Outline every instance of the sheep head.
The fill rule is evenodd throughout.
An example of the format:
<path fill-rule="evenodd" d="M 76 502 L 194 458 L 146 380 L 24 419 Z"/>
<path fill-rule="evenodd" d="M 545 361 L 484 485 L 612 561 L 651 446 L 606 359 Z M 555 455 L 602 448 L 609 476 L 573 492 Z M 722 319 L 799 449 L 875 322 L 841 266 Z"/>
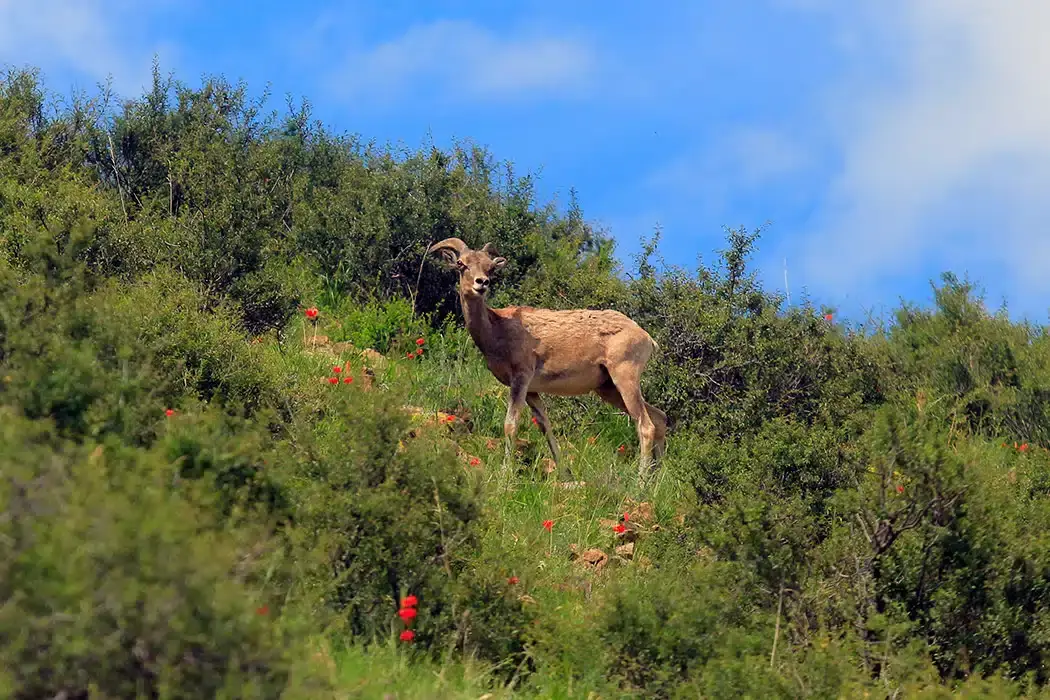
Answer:
<path fill-rule="evenodd" d="M 460 238 L 447 238 L 431 246 L 427 254 L 440 254 L 451 267 L 458 271 L 460 278 L 459 284 L 461 293 L 466 297 L 475 296 L 484 297 L 489 290 L 491 276 L 506 265 L 507 260 L 497 255 L 491 244 L 487 243 L 479 250 L 472 250 Z"/>

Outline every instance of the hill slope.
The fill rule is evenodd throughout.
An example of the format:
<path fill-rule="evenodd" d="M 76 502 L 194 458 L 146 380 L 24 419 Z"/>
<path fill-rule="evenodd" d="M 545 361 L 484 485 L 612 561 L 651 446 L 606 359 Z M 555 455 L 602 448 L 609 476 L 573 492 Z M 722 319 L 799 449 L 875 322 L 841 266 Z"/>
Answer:
<path fill-rule="evenodd" d="M 0 686 L 8 697 L 324 697 L 668 697 L 1014 696 L 1044 692 L 1050 655 L 1050 488 L 1050 343 L 1045 332 L 988 313 L 966 284 L 946 275 L 932 310 L 904 307 L 886 328 L 844 328 L 824 309 L 790 307 L 757 285 L 746 264 L 756 236 L 734 230 L 716 265 L 692 271 L 654 266 L 655 243 L 628 280 L 614 263 L 612 242 L 592 230 L 572 202 L 565 212 L 534 202 L 529 177 L 515 177 L 479 149 L 398 153 L 328 134 L 304 112 L 264 119 L 239 89 L 214 79 L 195 89 L 157 79 L 153 92 L 116 110 L 95 97 L 53 111 L 33 75 L 14 71 L 0 83 L 0 531 Z M 658 481 L 644 490 L 635 485 L 635 436 L 629 420 L 592 397 L 548 402 L 560 445 L 584 486 L 566 490 L 548 475 L 546 446 L 537 429 L 524 429 L 510 468 L 501 469 L 505 394 L 460 326 L 452 277 L 421 258 L 429 241 L 455 234 L 476 245 L 491 241 L 512 262 L 493 302 L 621 309 L 648 330 L 661 346 L 645 376 L 646 397 L 675 421 Z"/>

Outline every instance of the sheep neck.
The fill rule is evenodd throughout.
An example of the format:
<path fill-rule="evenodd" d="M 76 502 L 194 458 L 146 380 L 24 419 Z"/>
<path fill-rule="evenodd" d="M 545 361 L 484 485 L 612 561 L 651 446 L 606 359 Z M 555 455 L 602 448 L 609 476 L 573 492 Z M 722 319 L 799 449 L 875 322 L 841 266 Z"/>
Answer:
<path fill-rule="evenodd" d="M 474 294 L 468 295 L 461 293 L 460 295 L 466 327 L 479 349 L 483 352 L 491 345 L 492 327 L 491 313 L 485 302 L 483 297 Z"/>

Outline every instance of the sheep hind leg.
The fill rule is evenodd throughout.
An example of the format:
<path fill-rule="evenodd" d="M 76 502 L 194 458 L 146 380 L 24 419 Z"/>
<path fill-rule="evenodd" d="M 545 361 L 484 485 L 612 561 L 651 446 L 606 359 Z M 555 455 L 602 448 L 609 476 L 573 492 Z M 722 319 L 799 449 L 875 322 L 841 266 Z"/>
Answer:
<path fill-rule="evenodd" d="M 603 399 L 627 412 L 635 423 L 639 440 L 639 478 L 643 482 L 651 470 L 653 443 L 658 436 L 658 429 L 647 410 L 647 404 L 641 394 L 638 372 L 629 364 L 607 368 L 613 385 L 603 384 L 597 391 Z"/>
<path fill-rule="evenodd" d="M 653 451 L 654 463 L 660 462 L 666 450 L 667 416 L 662 410 L 646 402 L 645 404 L 646 410 L 653 422 L 656 429 L 653 445 Z"/>
<path fill-rule="evenodd" d="M 561 461 L 560 452 L 551 425 L 541 398 L 539 394 L 535 392 L 529 392 L 526 396 L 526 401 L 530 408 L 540 428 L 546 439 L 556 467 L 561 468 Z M 566 467 L 567 472 L 571 479 L 571 471 Z"/>

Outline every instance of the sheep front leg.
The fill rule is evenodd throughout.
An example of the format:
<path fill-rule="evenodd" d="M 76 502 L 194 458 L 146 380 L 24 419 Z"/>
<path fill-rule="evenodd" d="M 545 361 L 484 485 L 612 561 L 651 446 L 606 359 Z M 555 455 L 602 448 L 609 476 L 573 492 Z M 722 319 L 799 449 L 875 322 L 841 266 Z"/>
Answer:
<path fill-rule="evenodd" d="M 504 469 L 508 468 L 511 462 L 513 447 L 517 431 L 520 415 L 526 404 L 528 382 L 523 378 L 512 381 L 509 394 L 508 408 L 504 424 L 505 450 Z"/>

